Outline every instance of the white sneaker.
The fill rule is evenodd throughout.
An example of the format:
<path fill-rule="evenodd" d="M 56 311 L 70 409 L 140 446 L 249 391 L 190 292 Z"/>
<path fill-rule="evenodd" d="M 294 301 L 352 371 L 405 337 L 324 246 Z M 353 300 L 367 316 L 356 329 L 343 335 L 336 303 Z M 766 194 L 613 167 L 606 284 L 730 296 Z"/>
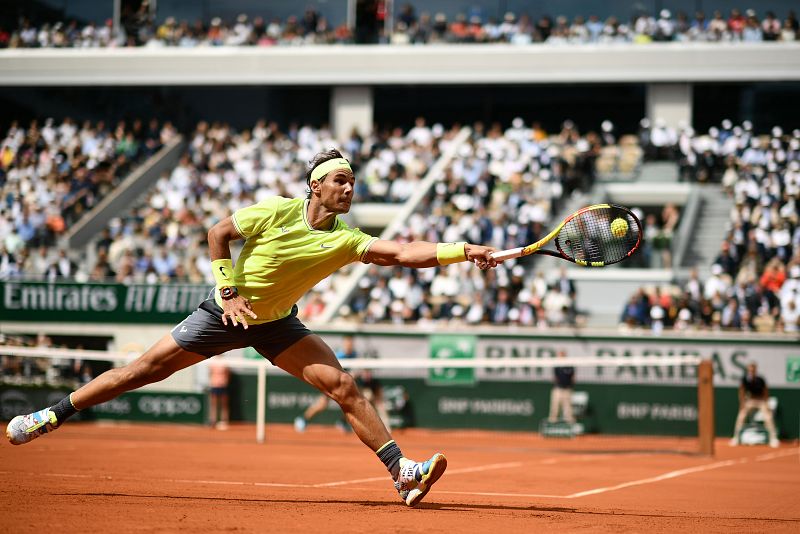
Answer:
<path fill-rule="evenodd" d="M 48 408 L 27 415 L 14 417 L 9 423 L 6 430 L 6 435 L 8 439 L 12 444 L 17 445 L 27 443 L 40 436 L 57 428 L 58 425 L 56 415 Z"/>
<path fill-rule="evenodd" d="M 770 439 L 769 446 L 773 448 L 778 448 L 780 447 L 780 443 L 779 440 L 775 439 L 771 440 Z"/>
<path fill-rule="evenodd" d="M 305 431 L 306 427 L 306 420 L 301 416 L 299 416 L 294 419 L 294 428 L 296 432 L 301 433 Z"/>
<path fill-rule="evenodd" d="M 395 487 L 403 500 L 411 507 L 416 506 L 424 497 L 431 488 L 434 483 L 442 476 L 447 466 L 447 459 L 442 453 L 435 453 L 430 460 L 423 462 L 414 462 L 407 459 L 401 467 L 400 473 L 395 483 Z"/>
<path fill-rule="evenodd" d="M 732 438 L 729 442 L 729 446 L 737 446 L 740 444 L 738 439 L 736 438 Z"/>

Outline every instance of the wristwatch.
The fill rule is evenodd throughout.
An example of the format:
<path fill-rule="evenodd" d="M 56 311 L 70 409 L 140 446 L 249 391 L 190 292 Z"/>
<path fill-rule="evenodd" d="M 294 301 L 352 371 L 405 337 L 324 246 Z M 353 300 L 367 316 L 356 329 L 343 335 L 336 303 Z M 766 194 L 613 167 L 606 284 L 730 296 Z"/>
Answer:
<path fill-rule="evenodd" d="M 220 297 L 224 300 L 229 300 L 239 295 L 236 287 L 227 286 L 229 287 L 223 287 L 219 289 Z"/>

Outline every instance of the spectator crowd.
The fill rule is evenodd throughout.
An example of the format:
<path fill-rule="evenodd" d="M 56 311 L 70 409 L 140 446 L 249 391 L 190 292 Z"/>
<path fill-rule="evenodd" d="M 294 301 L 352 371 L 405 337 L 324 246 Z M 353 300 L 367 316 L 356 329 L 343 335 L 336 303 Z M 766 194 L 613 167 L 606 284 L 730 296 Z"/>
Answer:
<path fill-rule="evenodd" d="M 800 217 L 798 207 L 800 199 L 800 129 L 788 133 L 777 127 L 762 135 L 755 134 L 749 123 L 734 127 L 727 119 L 717 128 L 711 128 L 707 135 L 697 136 L 687 128 L 658 148 L 675 155 L 690 175 L 701 181 L 720 181 L 726 194 L 731 196 L 734 203 L 725 237 L 711 269 L 711 276 L 702 282 L 695 271 L 683 287 L 643 288 L 625 305 L 621 318 L 622 323 L 630 327 L 645 326 L 659 332 L 662 328 L 800 332 Z"/>
<path fill-rule="evenodd" d="M 23 274 L 50 279 L 72 277 L 75 273 L 75 265 L 64 250 L 55 250 L 58 241 L 72 224 L 93 207 L 119 183 L 120 179 L 139 162 L 151 155 L 176 134 L 170 123 L 160 125 L 155 119 L 146 124 L 140 120 L 109 125 L 87 121 L 80 125 L 68 118 L 59 124 L 50 119 L 41 124 L 34 120 L 26 127 L 13 122 L 0 143 L 0 279 Z"/>
<path fill-rule="evenodd" d="M 416 12 L 413 6 L 406 4 L 397 9 L 392 32 L 380 31 L 376 42 L 396 45 L 438 43 L 510 43 L 520 45 L 543 43 L 555 45 L 599 43 L 702 42 L 787 42 L 799 40 L 800 28 L 795 11 L 789 11 L 783 19 L 770 11 L 759 13 L 752 9 L 733 9 L 727 15 L 718 10 L 708 16 L 700 10 L 691 16 L 681 10 L 675 13 L 663 8 L 657 15 L 640 12 L 628 19 L 612 16 L 603 20 L 596 15 L 578 15 L 573 18 L 543 15 L 535 19 L 525 13 L 508 12 L 500 19 L 486 15 L 479 7 L 449 18 L 445 13 Z M 147 13 L 141 16 L 140 25 L 115 27 L 110 19 L 101 24 L 90 22 L 81 25 L 76 21 L 36 24 L 28 19 L 22 19 L 18 27 L 10 31 L 0 28 L 0 48 L 81 48 L 138 46 L 155 47 L 242 46 L 292 46 L 314 44 L 350 44 L 356 41 L 352 31 L 345 24 L 333 26 L 312 7 L 299 16 L 290 16 L 284 20 L 241 14 L 229 22 L 215 16 L 207 22 L 200 20 L 192 22 L 169 16 L 157 24 Z"/>

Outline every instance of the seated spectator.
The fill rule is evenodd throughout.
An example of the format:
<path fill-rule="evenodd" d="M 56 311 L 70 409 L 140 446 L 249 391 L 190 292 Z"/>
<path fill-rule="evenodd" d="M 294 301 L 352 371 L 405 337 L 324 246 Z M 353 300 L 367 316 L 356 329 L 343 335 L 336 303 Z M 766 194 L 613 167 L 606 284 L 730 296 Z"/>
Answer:
<path fill-rule="evenodd" d="M 727 42 L 792 41 L 797 38 L 797 22 L 793 12 L 788 13 L 783 23 L 770 11 L 760 21 L 754 9 L 747 9 L 744 15 L 735 8 L 727 19 L 717 10 L 709 22 L 702 11 L 696 12 L 692 23 L 684 12 L 673 13 L 666 9 L 654 14 L 642 12 L 636 15 L 631 26 L 619 23 L 619 17 L 611 16 L 603 24 L 595 14 L 578 14 L 571 22 L 563 15 L 541 17 L 534 23 L 528 14 L 507 12 L 500 23 L 491 17 L 483 18 L 479 12 L 459 13 L 450 21 L 445 13 L 437 13 L 433 16 L 424 12 L 417 16 L 412 7 L 406 5 L 397 10 L 394 31 L 389 35 L 381 35 L 380 42 L 399 45 L 430 43 L 491 43 L 500 42 L 528 45 L 534 43 L 562 44 L 607 43 L 643 43 L 681 41 Z M 124 24 L 116 30 L 112 20 L 89 21 L 81 27 L 76 21 L 35 24 L 28 18 L 21 19 L 19 27 L 10 32 L 0 29 L 0 48 L 83 48 L 133 46 L 144 46 L 149 48 L 219 46 L 295 46 L 309 44 L 347 44 L 355 41 L 346 23 L 334 28 L 316 9 L 308 8 L 301 14 L 288 16 L 285 20 L 274 18 L 268 22 L 262 17 L 241 13 L 229 21 L 215 15 L 207 25 L 200 21 L 179 20 L 168 14 L 160 25 L 144 15 L 138 28 Z"/>

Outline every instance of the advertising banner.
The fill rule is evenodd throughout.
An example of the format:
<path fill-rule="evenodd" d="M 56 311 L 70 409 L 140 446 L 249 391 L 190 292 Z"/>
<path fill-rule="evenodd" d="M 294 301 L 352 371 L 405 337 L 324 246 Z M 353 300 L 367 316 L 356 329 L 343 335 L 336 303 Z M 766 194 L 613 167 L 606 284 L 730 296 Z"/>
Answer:
<path fill-rule="evenodd" d="M 102 419 L 153 422 L 188 423 L 203 424 L 206 420 L 206 396 L 198 393 L 181 393 L 138 391 L 124 393 L 115 399 L 91 408 L 93 419 Z"/>
<path fill-rule="evenodd" d="M 151 422 L 189 423 L 203 424 L 206 420 L 206 396 L 198 393 L 183 393 L 135 391 L 123 394 L 115 399 L 78 413 L 75 418 L 86 420 L 94 420 L 98 419 Z M 58 388 L 47 386 L 20 386 L 0 385 L 0 420 L 8 421 L 15 416 L 29 413 L 55 404 L 72 391 L 66 388 Z"/>
<path fill-rule="evenodd" d="M 186 318 L 208 295 L 211 288 L 205 285 L 183 284 L 169 284 L 153 285 L 141 284 L 127 285 L 119 284 L 23 282 L 17 281 L 0 282 L 0 321 L 63 322 L 126 323 L 162 323 L 175 324 Z"/>

